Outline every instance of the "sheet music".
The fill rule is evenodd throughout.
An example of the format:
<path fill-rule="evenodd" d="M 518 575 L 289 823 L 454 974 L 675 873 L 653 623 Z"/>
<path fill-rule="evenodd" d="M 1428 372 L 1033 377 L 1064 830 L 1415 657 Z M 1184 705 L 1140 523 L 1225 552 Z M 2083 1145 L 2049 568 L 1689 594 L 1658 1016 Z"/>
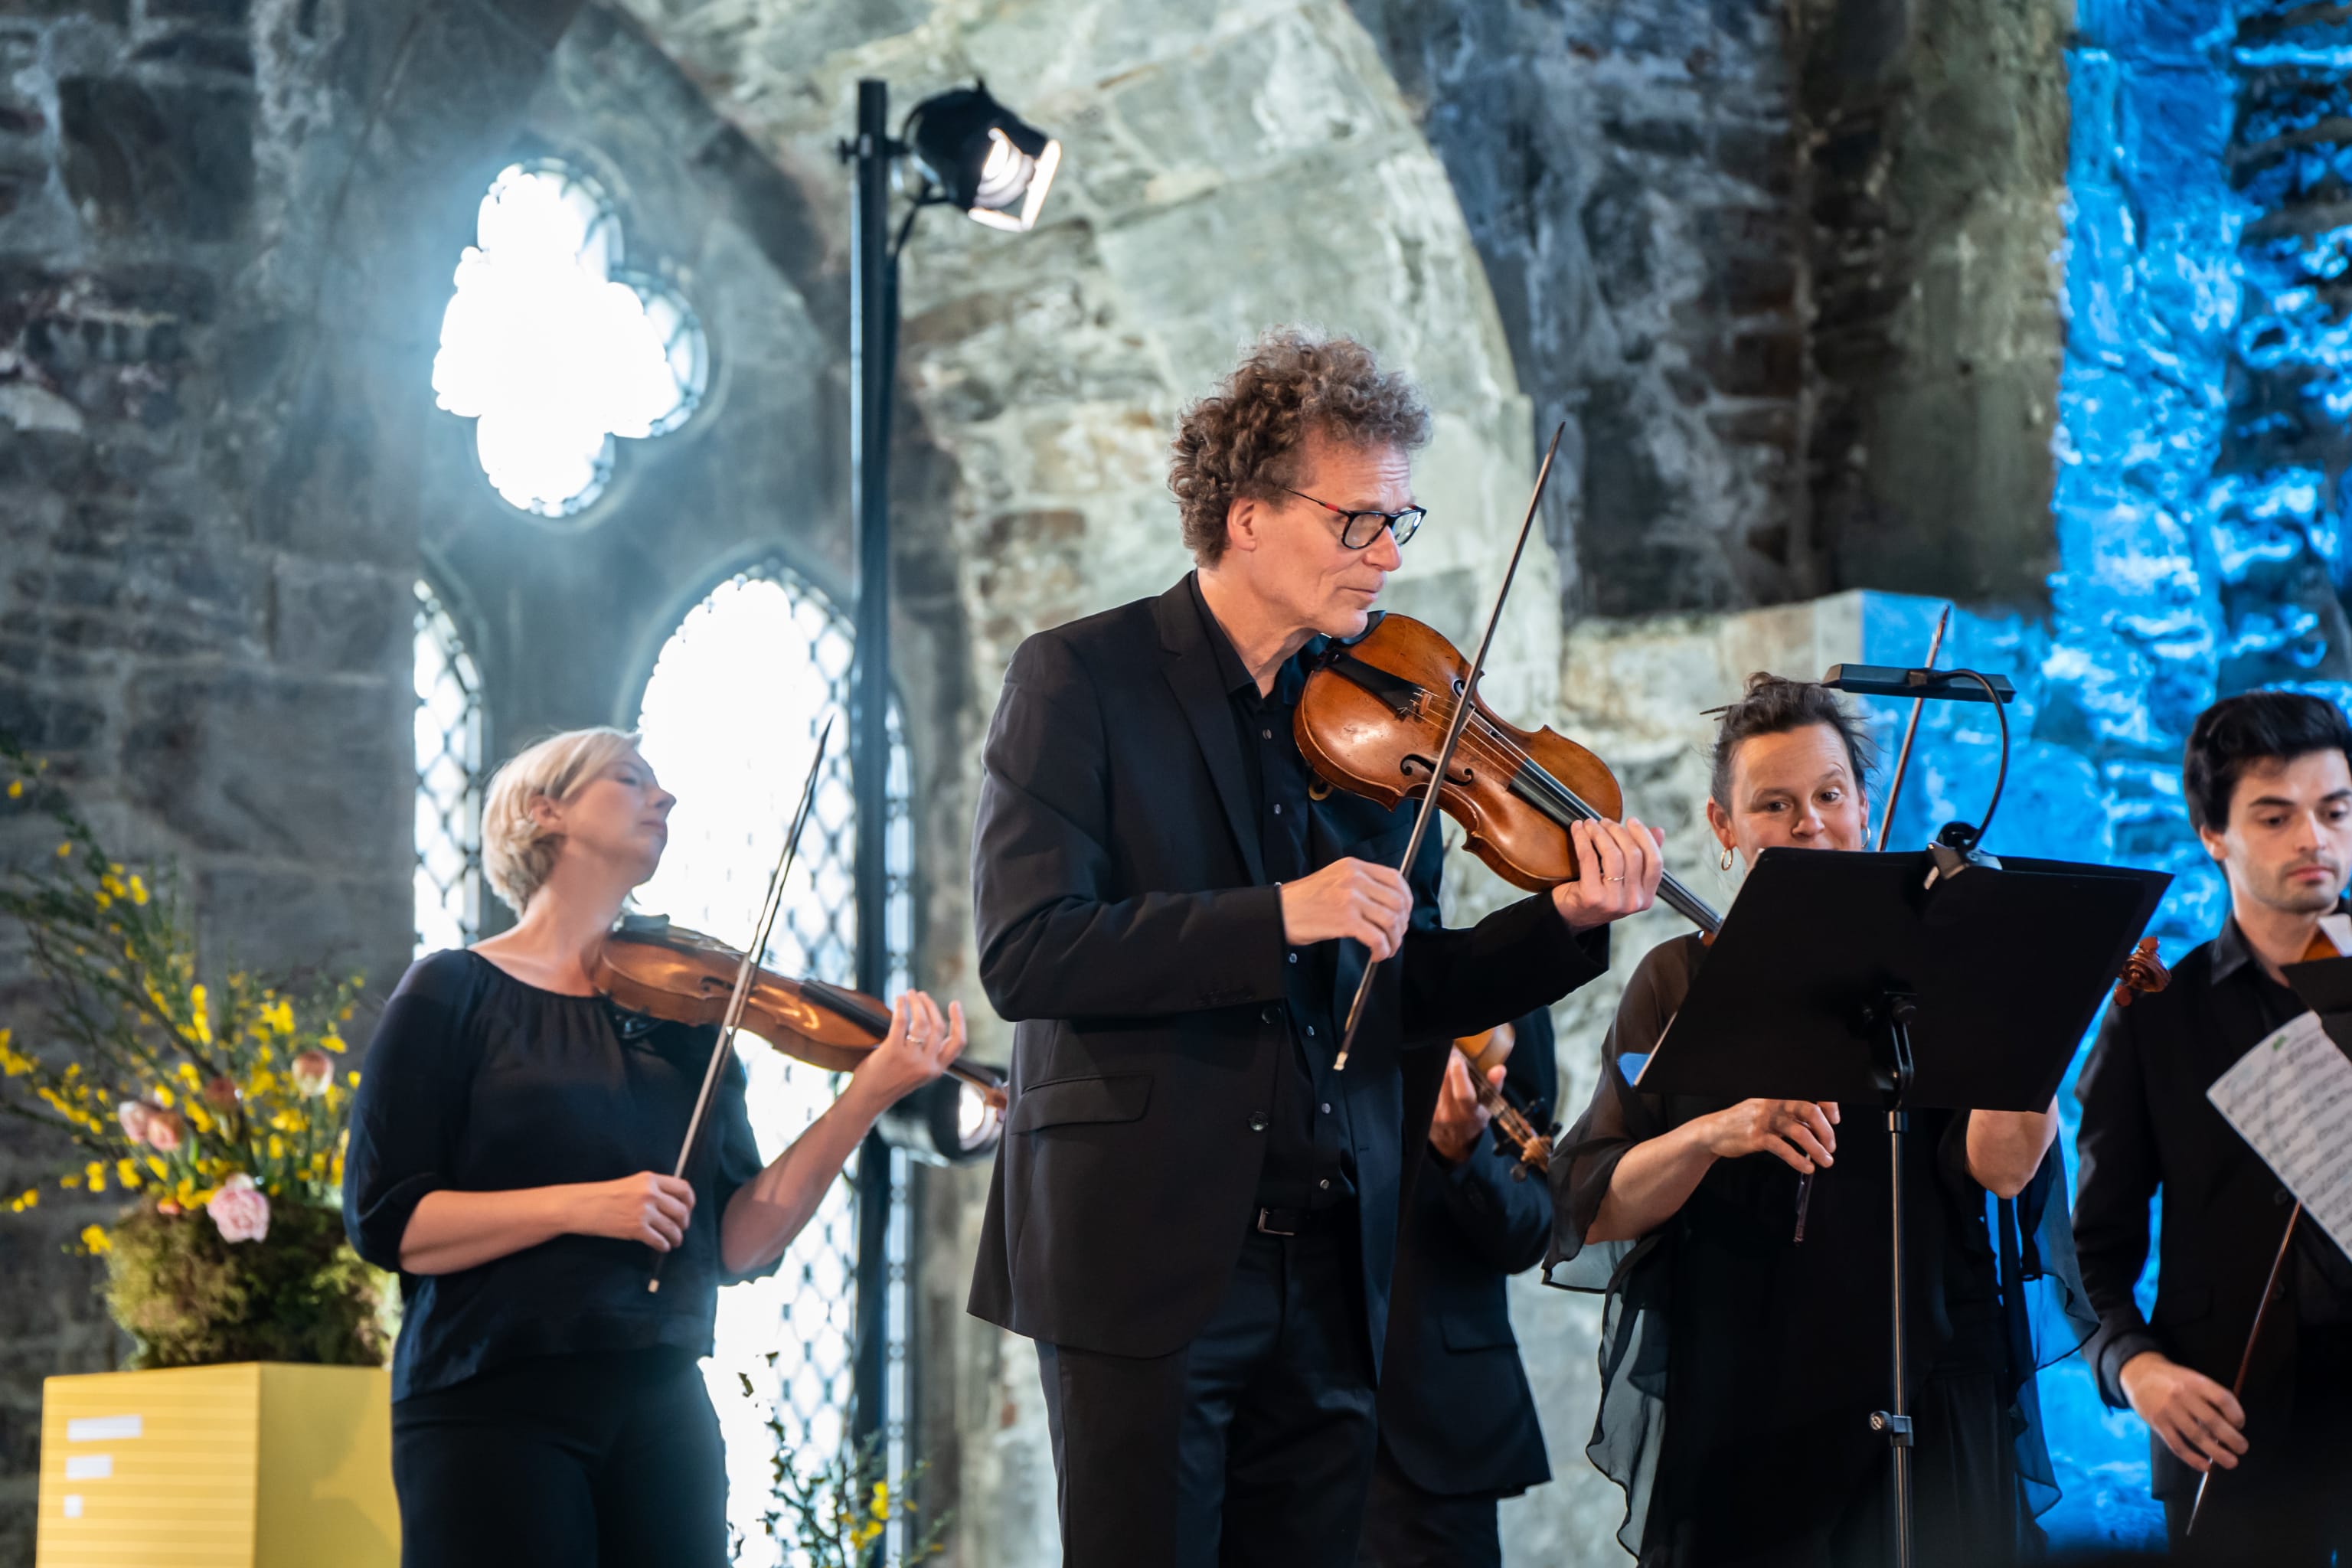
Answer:
<path fill-rule="evenodd" d="M 2305 1213 L 2341 1247 L 2352 1252 L 2352 1059 L 2326 1035 L 2316 1014 L 2305 1013 L 2255 1046 L 2210 1087 L 2208 1098 L 2303 1204 Z"/>

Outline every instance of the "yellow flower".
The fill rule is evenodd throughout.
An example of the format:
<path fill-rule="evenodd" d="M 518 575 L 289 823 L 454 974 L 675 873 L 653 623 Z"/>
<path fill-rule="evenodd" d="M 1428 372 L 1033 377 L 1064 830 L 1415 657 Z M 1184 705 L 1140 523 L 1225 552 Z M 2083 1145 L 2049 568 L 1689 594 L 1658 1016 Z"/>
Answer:
<path fill-rule="evenodd" d="M 260 1015 L 261 1021 L 280 1035 L 291 1035 L 295 1026 L 289 1002 L 280 998 L 273 1005 L 263 1008 Z"/>
<path fill-rule="evenodd" d="M 170 1109 L 173 1107 L 175 1100 L 173 1091 L 167 1086 L 158 1085 L 150 1092 L 155 1102 L 163 1108 Z"/>
<path fill-rule="evenodd" d="M 335 1030 L 330 1028 L 320 1036 L 319 1042 L 320 1047 L 330 1052 L 341 1054 L 346 1051 L 347 1044 Z"/>
<path fill-rule="evenodd" d="M 126 1157 L 118 1160 L 116 1166 L 117 1183 L 127 1189 L 136 1190 L 142 1184 L 138 1167 L 131 1159 Z"/>
<path fill-rule="evenodd" d="M 73 847 L 69 841 L 59 845 L 57 850 L 57 854 L 59 858 L 64 858 L 70 856 Z"/>
<path fill-rule="evenodd" d="M 87 1251 L 92 1254 L 103 1254 L 110 1250 L 110 1241 L 104 1230 L 98 1225 L 93 1224 L 85 1227 L 80 1234 L 80 1241 Z"/>
<path fill-rule="evenodd" d="M 89 1190 L 95 1194 L 106 1191 L 106 1171 L 100 1163 L 93 1161 L 89 1163 L 85 1172 Z"/>
<path fill-rule="evenodd" d="M 29 1188 L 11 1202 L 11 1212 L 20 1213 L 37 1205 L 40 1194 L 37 1187 Z"/>
<path fill-rule="evenodd" d="M 361 1074 L 356 1070 L 352 1070 L 347 1073 L 347 1082 L 352 1088 L 356 1088 L 361 1080 Z"/>
<path fill-rule="evenodd" d="M 205 987 L 199 983 L 190 987 L 191 1023 L 200 1043 L 208 1046 L 214 1043 L 208 1015 L 208 1004 Z"/>
<path fill-rule="evenodd" d="M 37 1065 L 34 1059 L 10 1049 L 11 1031 L 0 1028 L 0 1074 L 12 1079 L 27 1075 L 34 1071 Z"/>
<path fill-rule="evenodd" d="M 257 1071 L 247 1088 L 246 1094 L 247 1099 L 255 1099 L 271 1092 L 277 1086 L 278 1080 L 275 1075 L 265 1068 Z"/>
<path fill-rule="evenodd" d="M 24 793 L 24 784 L 21 779 L 11 781 L 7 788 L 7 797 L 12 800 L 21 798 Z"/>
<path fill-rule="evenodd" d="M 130 895 L 134 905 L 144 906 L 149 900 L 149 894 L 140 876 L 133 874 L 129 879 L 128 885 Z"/>
<path fill-rule="evenodd" d="M 108 893 L 101 889 L 93 893 L 94 901 L 99 909 L 102 910 L 110 906 L 112 900 Z"/>
<path fill-rule="evenodd" d="M 285 1156 L 286 1146 L 282 1138 L 273 1132 L 268 1138 L 267 1146 L 268 1157 L 273 1160 L 282 1160 Z"/>
<path fill-rule="evenodd" d="M 83 1186 L 83 1177 L 78 1174 L 70 1174 L 59 1178 L 58 1184 L 62 1189 L 78 1190 Z"/>
<path fill-rule="evenodd" d="M 159 1156 L 150 1155 L 146 1157 L 146 1163 L 159 1180 L 168 1180 L 169 1176 L 168 1167 Z"/>

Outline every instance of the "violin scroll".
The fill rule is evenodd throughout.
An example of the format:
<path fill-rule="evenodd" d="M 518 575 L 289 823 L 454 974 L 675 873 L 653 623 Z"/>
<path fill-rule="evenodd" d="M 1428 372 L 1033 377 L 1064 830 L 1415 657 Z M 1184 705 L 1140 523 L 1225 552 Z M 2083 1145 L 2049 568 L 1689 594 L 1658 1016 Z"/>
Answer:
<path fill-rule="evenodd" d="M 2136 994 L 2158 993 L 2167 988 L 2170 981 L 2170 973 L 2158 955 L 2158 941 L 2156 937 L 2143 936 L 2126 961 L 2112 997 L 2115 1006 L 2128 1006 Z"/>

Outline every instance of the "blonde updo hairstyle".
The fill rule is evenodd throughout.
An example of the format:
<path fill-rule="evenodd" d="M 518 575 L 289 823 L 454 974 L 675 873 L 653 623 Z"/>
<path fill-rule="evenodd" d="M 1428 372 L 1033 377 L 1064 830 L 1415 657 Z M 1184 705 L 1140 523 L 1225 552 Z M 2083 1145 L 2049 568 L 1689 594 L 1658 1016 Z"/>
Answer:
<path fill-rule="evenodd" d="M 561 836 L 545 830 L 531 813 L 532 801 L 542 798 L 560 804 L 569 800 L 614 762 L 635 749 L 640 737 L 635 733 L 601 726 L 558 733 L 528 748 L 499 766 L 487 785 L 482 811 L 482 856 L 485 877 L 499 899 L 520 916 L 551 873 L 560 849 Z"/>

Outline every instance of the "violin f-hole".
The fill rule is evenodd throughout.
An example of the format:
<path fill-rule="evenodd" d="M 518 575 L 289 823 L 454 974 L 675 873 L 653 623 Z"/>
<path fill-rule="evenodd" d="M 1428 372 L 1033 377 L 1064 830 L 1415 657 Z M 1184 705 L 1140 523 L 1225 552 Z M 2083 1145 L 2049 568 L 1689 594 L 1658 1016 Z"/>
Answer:
<path fill-rule="evenodd" d="M 1431 758 L 1416 753 L 1409 753 L 1400 760 L 1400 772 L 1409 778 L 1430 773 L 1434 771 L 1434 764 Z M 1447 784 L 1468 787 L 1475 781 L 1471 768 L 1465 764 L 1458 764 L 1458 772 L 1448 774 Z"/>

